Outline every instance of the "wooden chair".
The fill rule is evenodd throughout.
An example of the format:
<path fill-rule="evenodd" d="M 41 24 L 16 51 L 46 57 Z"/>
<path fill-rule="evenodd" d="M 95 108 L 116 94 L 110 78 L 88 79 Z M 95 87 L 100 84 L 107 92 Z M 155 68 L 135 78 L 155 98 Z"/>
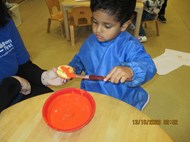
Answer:
<path fill-rule="evenodd" d="M 158 37 L 160 33 L 159 32 L 159 24 L 157 18 L 157 16 L 154 16 L 156 17 L 152 20 L 146 20 L 142 21 L 142 24 L 144 28 L 145 28 L 149 27 L 147 26 L 149 22 L 150 23 L 155 23 L 156 33 L 156 34 Z M 135 17 L 136 19 L 136 12 L 134 12 L 130 20 L 131 20 L 131 24 L 133 20 Z"/>
<path fill-rule="evenodd" d="M 64 25 L 64 20 L 62 12 L 60 8 L 60 5 L 59 0 L 45 0 L 50 14 L 50 18 L 49 16 L 48 20 L 47 33 L 51 32 L 50 31 L 51 23 L 52 19 L 54 21 L 58 21 L 60 23 L 61 27 L 61 33 L 63 37 Z"/>
<path fill-rule="evenodd" d="M 146 23 L 154 23 L 155 25 L 156 31 L 156 35 L 159 36 L 159 26 L 157 18 L 157 15 L 154 20 L 149 20 L 143 21 L 143 24 L 146 29 L 148 24 Z"/>
<path fill-rule="evenodd" d="M 70 31 L 71 45 L 74 46 L 75 44 L 75 28 L 78 27 L 87 26 L 91 26 L 92 24 L 92 19 L 91 21 L 92 15 L 90 8 L 90 7 L 83 6 L 79 6 L 77 7 L 73 7 L 71 10 L 71 18 L 72 16 L 71 21 L 69 27 L 70 27 Z"/>

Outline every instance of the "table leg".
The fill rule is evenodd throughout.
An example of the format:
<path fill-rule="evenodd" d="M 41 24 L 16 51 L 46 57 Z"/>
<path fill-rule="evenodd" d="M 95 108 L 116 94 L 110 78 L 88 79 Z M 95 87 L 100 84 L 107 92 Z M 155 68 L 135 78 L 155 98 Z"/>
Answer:
<path fill-rule="evenodd" d="M 69 8 L 62 6 L 62 10 L 64 18 L 64 25 L 66 37 L 67 40 L 70 40 L 70 33 L 69 29 L 68 16 L 67 12 Z"/>
<path fill-rule="evenodd" d="M 141 21 L 143 12 L 143 8 L 140 8 L 135 10 L 137 13 L 136 21 L 136 25 L 134 33 L 134 36 L 137 37 L 139 36 L 139 33 Z"/>

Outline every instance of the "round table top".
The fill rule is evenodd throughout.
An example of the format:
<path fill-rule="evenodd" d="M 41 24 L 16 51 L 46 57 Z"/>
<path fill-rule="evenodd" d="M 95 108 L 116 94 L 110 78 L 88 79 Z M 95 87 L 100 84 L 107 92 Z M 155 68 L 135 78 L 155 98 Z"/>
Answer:
<path fill-rule="evenodd" d="M 0 115 L 0 138 L 1 142 L 13 142 L 17 141 L 22 142 L 31 142 L 29 141 L 37 142 L 41 141 L 48 142 L 108 142 L 166 142 L 172 142 L 172 139 L 160 128 L 159 124 L 151 119 L 142 112 L 131 106 L 126 103 L 116 99 L 99 93 L 89 92 L 95 100 L 96 106 L 96 111 L 94 116 L 92 120 L 84 127 L 74 132 L 63 132 L 57 131 L 49 127 L 44 121 L 42 115 L 42 108 L 44 103 L 47 99 L 52 93 L 45 94 L 25 100 L 10 107 L 3 111 Z"/>

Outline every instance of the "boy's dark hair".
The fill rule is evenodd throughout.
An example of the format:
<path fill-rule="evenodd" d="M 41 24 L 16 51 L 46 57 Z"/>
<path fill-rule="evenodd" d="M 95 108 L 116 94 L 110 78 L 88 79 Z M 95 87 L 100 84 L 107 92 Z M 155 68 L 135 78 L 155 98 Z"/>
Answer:
<path fill-rule="evenodd" d="M 90 7 L 92 12 L 96 11 L 97 10 L 102 10 L 109 14 L 109 15 L 113 15 L 117 18 L 116 20 L 122 24 L 120 25 L 122 25 L 131 18 L 132 15 L 134 11 L 136 3 L 136 0 L 91 0 L 91 2 Z"/>
<path fill-rule="evenodd" d="M 8 23 L 11 18 L 11 13 L 4 3 L 3 0 L 0 0 L 0 28 L 4 26 Z"/>

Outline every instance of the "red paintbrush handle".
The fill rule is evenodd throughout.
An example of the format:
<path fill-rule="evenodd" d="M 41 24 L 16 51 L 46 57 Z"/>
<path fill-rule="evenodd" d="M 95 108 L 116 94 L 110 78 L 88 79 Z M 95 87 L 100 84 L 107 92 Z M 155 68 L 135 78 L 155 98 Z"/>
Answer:
<path fill-rule="evenodd" d="M 93 75 L 89 75 L 89 79 L 92 80 L 104 80 L 105 76 L 99 76 Z"/>
<path fill-rule="evenodd" d="M 93 80 L 104 80 L 105 76 L 99 76 L 93 75 L 89 75 L 88 79 Z M 129 78 L 125 81 L 133 81 L 131 80 L 133 79 Z"/>

